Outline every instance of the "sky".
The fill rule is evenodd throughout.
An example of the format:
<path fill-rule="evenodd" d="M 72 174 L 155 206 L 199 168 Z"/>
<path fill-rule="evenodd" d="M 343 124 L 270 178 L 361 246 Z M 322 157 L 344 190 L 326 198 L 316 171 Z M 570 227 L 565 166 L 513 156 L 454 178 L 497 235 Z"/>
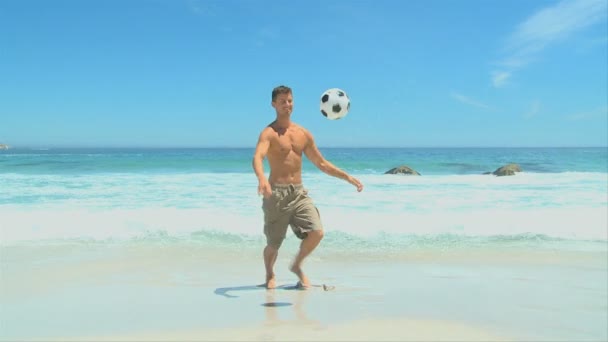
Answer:
<path fill-rule="evenodd" d="M 331 1 L 199 0 L 81 0 L 63 1 L 1 0 L 0 5 L 0 143 L 23 147 L 255 147 L 260 132 L 276 115 L 271 105 L 271 90 L 283 84 L 293 88 L 294 107 L 291 120 L 309 129 L 319 147 L 479 147 L 608 146 L 608 0 L 506 0 L 335 0 Z M 349 114 L 340 120 L 328 120 L 319 113 L 320 95 L 328 88 L 342 88 L 352 100 Z"/>

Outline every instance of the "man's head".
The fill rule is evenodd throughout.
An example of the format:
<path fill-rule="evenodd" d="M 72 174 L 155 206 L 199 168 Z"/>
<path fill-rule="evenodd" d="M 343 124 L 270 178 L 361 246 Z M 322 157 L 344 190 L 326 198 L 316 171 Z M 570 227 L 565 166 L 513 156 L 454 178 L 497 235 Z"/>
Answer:
<path fill-rule="evenodd" d="M 283 94 L 287 95 L 288 94 L 292 94 L 292 90 L 289 87 L 282 85 L 275 87 L 272 92 L 272 102 L 274 102 L 279 95 Z"/>
<path fill-rule="evenodd" d="M 282 86 L 275 87 L 272 92 L 272 105 L 276 110 L 278 115 L 290 115 L 293 109 L 293 100 L 292 91 L 289 87 L 281 85 Z"/>

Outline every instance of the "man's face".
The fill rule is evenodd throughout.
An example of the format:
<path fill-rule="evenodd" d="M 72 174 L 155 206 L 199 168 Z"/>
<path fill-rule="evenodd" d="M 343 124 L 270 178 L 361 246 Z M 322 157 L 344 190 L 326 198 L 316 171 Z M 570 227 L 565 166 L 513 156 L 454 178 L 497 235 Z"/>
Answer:
<path fill-rule="evenodd" d="M 272 101 L 272 105 L 280 115 L 288 115 L 292 113 L 293 107 L 293 97 L 291 93 L 287 93 L 289 94 L 281 94 L 277 95 L 274 101 Z"/>

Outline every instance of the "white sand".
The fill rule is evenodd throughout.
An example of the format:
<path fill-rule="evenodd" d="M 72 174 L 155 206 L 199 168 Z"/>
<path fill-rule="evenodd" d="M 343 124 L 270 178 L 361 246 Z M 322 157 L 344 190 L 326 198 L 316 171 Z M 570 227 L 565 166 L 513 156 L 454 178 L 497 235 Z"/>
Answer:
<path fill-rule="evenodd" d="M 256 248 L 235 250 L 185 244 L 152 245 L 148 244 L 116 245 L 0 246 L 0 340 L 157 341 L 291 341 L 449 341 L 548 340 L 557 341 L 608 339 L 608 270 L 605 252 L 572 252 L 549 250 L 510 251 L 459 250 L 407 252 L 381 255 L 337 254 L 321 249 L 306 262 L 305 269 L 314 282 L 337 286 L 332 292 L 317 288 L 307 291 L 286 289 L 297 280 L 286 270 L 296 247 L 287 243 L 281 253 L 276 267 L 279 289 L 268 291 L 255 285 L 263 280 L 262 252 Z"/>
<path fill-rule="evenodd" d="M 162 332 L 108 336 L 95 336 L 90 340 L 101 341 L 458 341 L 506 341 L 511 339 L 502 336 L 498 336 L 482 329 L 456 322 L 406 319 L 371 319 L 367 320 L 357 320 L 339 324 L 327 324 L 303 322 L 291 322 L 271 321 L 255 326 L 248 326 L 226 329 L 211 329 L 195 331 L 186 331 Z"/>

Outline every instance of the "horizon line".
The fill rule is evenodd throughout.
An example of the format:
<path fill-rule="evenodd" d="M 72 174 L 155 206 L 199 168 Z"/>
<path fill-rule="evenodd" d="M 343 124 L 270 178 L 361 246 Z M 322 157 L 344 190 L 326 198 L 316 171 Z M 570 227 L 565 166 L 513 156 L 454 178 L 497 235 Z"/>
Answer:
<path fill-rule="evenodd" d="M 82 146 L 76 145 L 72 146 L 66 145 L 46 146 L 42 145 L 20 146 L 16 146 L 4 144 L 0 144 L 8 147 L 8 150 L 21 149 L 105 149 L 255 149 L 255 146 L 105 146 L 101 145 L 95 146 Z M 440 148 L 450 149 L 451 148 L 477 148 L 481 149 L 486 148 L 608 148 L 608 145 L 550 145 L 528 146 L 523 145 L 519 146 L 498 146 L 500 145 L 484 146 L 467 145 L 459 146 L 431 145 L 409 146 L 385 146 L 381 145 L 373 146 L 337 146 L 317 146 L 321 149 L 331 148 L 350 149 L 396 149 L 419 148 L 423 149 Z"/>

